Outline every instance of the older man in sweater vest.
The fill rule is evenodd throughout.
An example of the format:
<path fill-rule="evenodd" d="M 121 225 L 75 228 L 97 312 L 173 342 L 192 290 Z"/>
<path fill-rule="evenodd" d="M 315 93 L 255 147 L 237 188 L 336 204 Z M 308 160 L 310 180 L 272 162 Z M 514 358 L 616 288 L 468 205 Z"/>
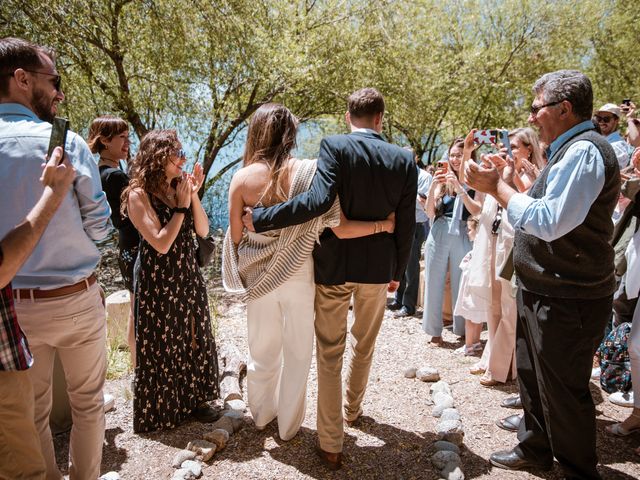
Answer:
<path fill-rule="evenodd" d="M 550 469 L 556 457 L 568 479 L 601 479 L 597 470 L 595 409 L 589 390 L 591 362 L 611 312 L 614 288 L 614 251 L 609 242 L 613 231 L 611 218 L 620 188 L 619 168 L 615 153 L 607 141 L 595 131 L 591 120 L 593 97 L 591 83 L 585 75 L 577 71 L 563 70 L 544 75 L 534 85 L 534 98 L 528 121 L 538 128 L 541 139 L 548 147 L 548 164 L 526 195 L 517 192 L 510 184 L 511 168 L 505 168 L 501 173 L 486 161 L 481 167 L 470 163 L 466 168 L 470 187 L 491 194 L 506 209 L 510 223 L 515 227 L 514 262 L 518 284 L 517 364 L 524 415 L 518 434 L 519 443 L 513 450 L 493 453 L 489 461 L 496 467 L 514 470 L 529 468 Z"/>

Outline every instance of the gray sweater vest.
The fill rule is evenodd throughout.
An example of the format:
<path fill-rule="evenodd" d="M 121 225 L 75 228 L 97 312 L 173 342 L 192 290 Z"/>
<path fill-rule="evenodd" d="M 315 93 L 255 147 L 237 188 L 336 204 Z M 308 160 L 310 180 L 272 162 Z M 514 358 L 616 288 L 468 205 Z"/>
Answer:
<path fill-rule="evenodd" d="M 594 130 L 588 130 L 568 139 L 558 150 L 529 190 L 528 195 L 533 198 L 541 198 L 546 194 L 548 172 L 552 166 L 561 162 L 571 162 L 572 158 L 564 158 L 570 146 L 579 141 L 588 141 L 594 144 L 604 158 L 605 174 L 605 181 L 601 191 L 592 205 L 583 223 L 570 232 L 552 242 L 547 242 L 520 230 L 516 231 L 514 245 L 514 265 L 519 285 L 524 289 L 533 293 L 551 297 L 592 299 L 605 297 L 615 292 L 614 261 L 614 251 L 610 243 L 613 231 L 611 216 L 616 204 L 620 188 L 619 168 L 614 151 L 606 139 Z"/>

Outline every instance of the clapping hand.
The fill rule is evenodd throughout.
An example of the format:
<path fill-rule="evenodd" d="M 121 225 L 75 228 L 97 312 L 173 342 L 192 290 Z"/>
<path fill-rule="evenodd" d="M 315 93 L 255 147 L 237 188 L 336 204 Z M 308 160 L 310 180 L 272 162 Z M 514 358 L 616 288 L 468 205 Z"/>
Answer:
<path fill-rule="evenodd" d="M 57 194 L 65 194 L 74 180 L 76 175 L 76 171 L 69 161 L 68 157 L 64 154 L 61 147 L 56 147 L 53 151 L 51 158 L 47 159 L 46 163 L 42 164 L 43 171 L 40 180 L 45 187 L 49 187 Z"/>
<path fill-rule="evenodd" d="M 538 167 L 528 160 L 526 159 L 522 159 L 521 162 L 522 168 L 525 174 L 527 174 L 530 178 L 534 179 L 538 177 L 540 175 L 540 171 Z"/>
<path fill-rule="evenodd" d="M 189 175 L 185 175 L 182 179 L 178 184 L 176 188 L 176 201 L 177 207 L 182 208 L 189 208 L 191 204 L 191 198 L 193 189 L 193 185 Z"/>
<path fill-rule="evenodd" d="M 497 186 L 500 180 L 500 173 L 494 164 L 485 157 L 484 155 L 482 165 L 478 165 L 473 162 L 468 162 L 465 168 L 465 175 L 468 185 L 475 190 L 485 193 L 494 194 L 497 192 Z"/>
<path fill-rule="evenodd" d="M 459 194 L 463 191 L 463 188 L 459 181 L 457 176 L 454 172 L 450 171 L 448 171 L 445 176 L 447 185 L 449 185 L 455 192 Z"/>
<path fill-rule="evenodd" d="M 205 178 L 203 169 L 200 163 L 196 163 L 194 167 L 193 173 L 187 175 L 187 179 L 188 179 L 191 187 L 192 195 L 197 195 L 199 190 L 204 182 Z"/>

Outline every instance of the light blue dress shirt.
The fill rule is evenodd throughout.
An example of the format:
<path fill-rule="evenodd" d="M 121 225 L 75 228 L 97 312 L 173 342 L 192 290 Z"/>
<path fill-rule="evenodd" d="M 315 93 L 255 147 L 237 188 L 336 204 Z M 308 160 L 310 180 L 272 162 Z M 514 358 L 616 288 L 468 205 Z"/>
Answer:
<path fill-rule="evenodd" d="M 432 176 L 424 170 L 418 167 L 418 194 L 421 194 L 426 197 L 428 193 L 432 180 Z M 428 217 L 421 204 L 416 200 L 416 223 L 423 223 L 428 221 Z"/>
<path fill-rule="evenodd" d="M 83 138 L 69 131 L 65 146 L 66 153 L 77 173 L 74 183 L 30 256 L 12 281 L 13 288 L 31 288 L 52 289 L 77 283 L 90 275 L 94 270 L 100 258 L 100 254 L 94 242 L 105 239 L 111 228 L 110 219 L 110 209 L 101 186 L 98 167 Z M 51 133 L 51 124 L 38 119 L 34 113 L 23 105 L 12 103 L 0 104 L 0 238 L 4 237 L 9 231 L 23 220 L 42 195 L 44 187 L 39 180 Z"/>
<path fill-rule="evenodd" d="M 541 199 L 534 199 L 523 193 L 518 193 L 512 196 L 508 205 L 507 212 L 509 221 L 514 227 L 548 242 L 558 239 L 583 223 L 593 203 L 600 193 L 605 181 L 604 159 L 595 145 L 587 141 L 578 141 L 569 147 L 562 160 L 551 166 L 548 174 L 546 193 Z M 552 143 L 547 152 L 547 158 L 551 159 L 561 146 L 570 138 L 579 133 L 593 129 L 593 123 L 589 120 L 576 125 L 562 134 Z"/>
<path fill-rule="evenodd" d="M 628 143 L 627 143 L 617 130 L 607 136 L 607 140 L 612 146 L 617 157 L 620 169 L 625 168 L 629 163 L 630 158 L 632 153 L 632 149 Z"/>

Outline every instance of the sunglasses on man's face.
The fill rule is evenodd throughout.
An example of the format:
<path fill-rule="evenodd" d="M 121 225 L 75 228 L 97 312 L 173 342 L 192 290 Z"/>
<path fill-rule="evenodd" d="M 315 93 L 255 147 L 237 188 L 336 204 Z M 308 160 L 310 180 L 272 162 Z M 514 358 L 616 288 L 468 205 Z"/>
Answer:
<path fill-rule="evenodd" d="M 23 68 L 22 70 L 32 73 L 50 76 L 55 77 L 54 82 L 53 84 L 56 89 L 58 92 L 62 92 L 61 85 L 61 77 L 59 74 L 55 74 L 44 72 L 26 69 Z M 5 74 L 11 76 L 15 76 L 15 72 Z"/>
<path fill-rule="evenodd" d="M 596 122 L 601 123 L 608 123 L 612 121 L 615 117 L 613 116 L 602 116 L 596 115 L 595 118 Z"/>

